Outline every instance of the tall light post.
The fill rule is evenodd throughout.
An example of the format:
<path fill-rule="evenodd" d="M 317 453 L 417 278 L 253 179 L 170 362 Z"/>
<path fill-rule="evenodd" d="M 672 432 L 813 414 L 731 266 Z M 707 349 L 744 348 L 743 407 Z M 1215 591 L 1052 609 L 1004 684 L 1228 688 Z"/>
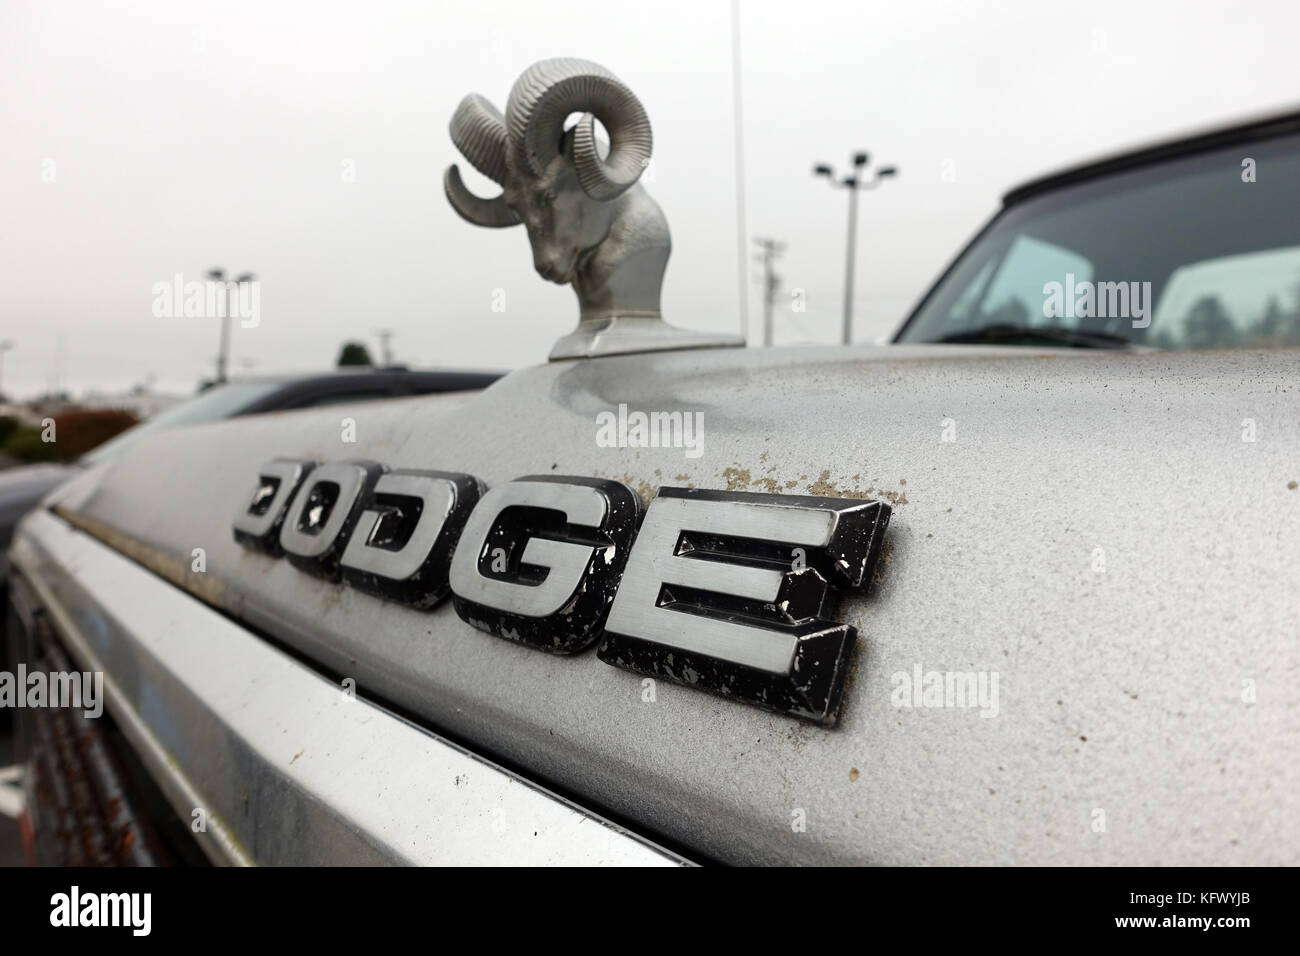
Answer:
<path fill-rule="evenodd" d="M 226 371 L 228 362 L 230 329 L 230 320 L 233 312 L 232 304 L 237 296 L 240 284 L 256 281 L 256 276 L 250 272 L 243 273 L 227 282 L 224 269 L 212 268 L 205 275 L 211 281 L 227 285 L 226 304 L 223 311 L 219 350 L 216 362 L 216 384 L 221 384 L 227 381 Z"/>
<path fill-rule="evenodd" d="M 814 166 L 814 175 L 826 177 L 832 187 L 847 189 L 849 193 L 849 208 L 845 288 L 843 314 L 842 342 L 846 345 L 851 343 L 858 198 L 859 191 L 876 188 L 883 179 L 897 175 L 897 170 L 895 166 L 878 167 L 869 178 L 865 168 L 870 160 L 867 151 L 857 151 L 852 157 L 853 172 L 838 179 L 831 164 L 819 163 Z"/>

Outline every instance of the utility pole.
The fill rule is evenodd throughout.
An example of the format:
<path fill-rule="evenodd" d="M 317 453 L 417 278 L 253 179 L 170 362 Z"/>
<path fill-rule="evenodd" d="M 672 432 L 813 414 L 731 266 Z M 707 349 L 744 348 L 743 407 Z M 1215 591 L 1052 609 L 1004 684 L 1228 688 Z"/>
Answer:
<path fill-rule="evenodd" d="M 851 157 L 854 172 L 837 180 L 832 165 L 820 162 L 813 167 L 814 175 L 826 177 L 833 188 L 843 188 L 849 191 L 849 211 L 846 262 L 845 290 L 843 312 L 842 345 L 851 344 L 852 334 L 854 272 L 855 269 L 858 197 L 859 191 L 876 188 L 884 178 L 895 176 L 898 170 L 893 166 L 876 168 L 873 178 L 866 178 L 866 166 L 870 158 L 866 151 L 858 151 Z"/>
<path fill-rule="evenodd" d="M 55 334 L 55 343 L 54 362 L 52 370 L 49 394 L 53 397 L 61 394 L 61 384 L 64 361 L 65 341 L 64 336 L 61 332 Z"/>
<path fill-rule="evenodd" d="M 764 268 L 764 279 L 763 283 L 764 295 L 764 346 L 770 347 L 773 343 L 774 323 L 774 309 L 776 294 L 780 286 L 780 278 L 774 271 L 775 260 L 784 252 L 787 244 L 771 238 L 755 237 L 754 241 L 760 251 L 756 261 L 761 262 Z"/>
<path fill-rule="evenodd" d="M 224 285 L 226 289 L 226 299 L 222 317 L 219 350 L 216 362 L 216 373 L 215 384 L 224 384 L 227 380 L 227 368 L 229 352 L 230 324 L 233 311 L 233 304 L 237 298 L 239 286 L 244 283 L 255 281 L 256 276 L 249 271 L 226 281 L 224 269 L 214 267 L 205 274 L 210 281 Z"/>
<path fill-rule="evenodd" d="M 393 359 L 390 342 L 394 334 L 392 330 L 383 329 L 375 331 L 375 335 L 379 338 L 381 345 L 382 362 L 384 367 L 389 367 L 393 365 Z"/>

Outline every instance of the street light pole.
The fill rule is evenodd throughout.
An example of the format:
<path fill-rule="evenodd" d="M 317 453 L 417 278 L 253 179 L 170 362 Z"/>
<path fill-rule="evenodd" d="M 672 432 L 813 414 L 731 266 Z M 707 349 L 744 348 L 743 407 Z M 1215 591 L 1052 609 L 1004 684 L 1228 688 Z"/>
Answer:
<path fill-rule="evenodd" d="M 855 270 L 858 198 L 859 191 L 855 185 L 849 187 L 849 206 L 845 285 L 842 327 L 842 344 L 847 345 L 851 343 L 854 275 Z"/>
<path fill-rule="evenodd" d="M 226 381 L 226 359 L 228 352 L 229 324 L 229 309 L 225 307 L 222 311 L 218 354 L 216 360 L 216 367 L 215 384 L 220 384 Z M 205 275 L 208 280 L 215 283 L 225 283 L 225 271 L 221 268 L 211 268 Z"/>
<path fill-rule="evenodd" d="M 870 160 L 866 151 L 858 151 L 852 155 L 853 173 L 837 180 L 832 165 L 821 163 L 814 165 L 814 175 L 826 177 L 833 188 L 841 188 L 849 190 L 848 230 L 846 248 L 845 288 L 843 310 L 842 342 L 845 346 L 851 344 L 852 334 L 854 283 L 858 205 L 858 192 L 876 188 L 883 179 L 897 175 L 897 168 L 893 166 L 877 168 L 871 178 L 865 178 L 865 168 Z"/>
<path fill-rule="evenodd" d="M 248 272 L 239 275 L 228 282 L 225 279 L 225 271 L 220 268 L 212 268 L 205 275 L 211 281 L 224 284 L 226 289 L 226 300 L 223 312 L 218 355 L 216 362 L 216 384 L 224 384 L 227 380 L 227 371 L 230 336 L 230 323 L 233 311 L 233 305 L 240 286 L 245 283 L 255 281 L 255 275 Z"/>

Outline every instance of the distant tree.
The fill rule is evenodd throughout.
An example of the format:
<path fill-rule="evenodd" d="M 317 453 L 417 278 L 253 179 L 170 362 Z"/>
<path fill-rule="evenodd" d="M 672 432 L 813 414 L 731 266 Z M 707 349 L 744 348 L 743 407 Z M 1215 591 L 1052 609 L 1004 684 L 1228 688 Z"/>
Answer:
<path fill-rule="evenodd" d="M 1264 313 L 1253 330 L 1256 336 L 1266 339 L 1277 337 L 1283 323 L 1284 315 L 1276 296 L 1270 296 Z"/>
<path fill-rule="evenodd" d="M 1207 295 L 1197 300 L 1188 313 L 1184 322 L 1184 346 L 1192 349 L 1230 347 L 1236 345 L 1239 334 L 1218 297 L 1213 295 Z"/>
<path fill-rule="evenodd" d="M 32 462 L 59 460 L 71 461 L 137 423 L 136 415 L 123 410 L 75 408 L 55 414 L 55 441 L 46 441 L 44 427 L 16 425 L 8 429 L 0 449 L 9 457 Z"/>
<path fill-rule="evenodd" d="M 373 362 L 365 344 L 354 341 L 348 341 L 343 344 L 337 362 L 337 367 L 354 366 L 372 366 Z"/>
<path fill-rule="evenodd" d="M 1246 346 L 1272 348 L 1300 344 L 1300 311 L 1289 313 L 1284 311 L 1276 296 L 1270 296 L 1263 314 L 1249 327 L 1242 344 Z"/>
<path fill-rule="evenodd" d="M 34 427 L 21 425 L 6 436 L 4 444 L 0 449 L 9 458 L 27 462 L 55 461 L 58 449 L 55 442 L 44 443 L 41 438 L 41 429 Z"/>

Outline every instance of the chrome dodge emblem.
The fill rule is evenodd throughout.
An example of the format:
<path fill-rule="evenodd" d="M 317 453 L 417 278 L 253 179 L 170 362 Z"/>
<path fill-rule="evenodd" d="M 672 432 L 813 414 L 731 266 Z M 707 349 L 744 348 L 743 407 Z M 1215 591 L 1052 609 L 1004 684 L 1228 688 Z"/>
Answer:
<path fill-rule="evenodd" d="M 234 537 L 242 545 L 288 559 L 301 570 L 416 608 L 431 608 L 450 593 L 458 616 L 477 629 L 553 653 L 571 654 L 598 642 L 601 661 L 827 724 L 836 722 L 856 630 L 829 617 L 836 590 L 868 587 L 890 517 L 890 507 L 878 501 L 661 488 L 643 517 L 639 497 L 620 481 L 566 476 L 530 476 L 487 490 L 476 477 L 459 473 L 397 469 L 366 461 L 328 463 L 276 459 L 260 469 L 256 485 L 234 522 Z"/>
<path fill-rule="evenodd" d="M 869 582 L 891 511 L 882 502 L 662 488 L 648 510 L 612 609 L 598 656 L 606 663 L 704 688 L 825 723 L 837 713 L 848 659 L 856 634 L 855 627 L 825 619 L 831 585 L 860 588 Z"/>

